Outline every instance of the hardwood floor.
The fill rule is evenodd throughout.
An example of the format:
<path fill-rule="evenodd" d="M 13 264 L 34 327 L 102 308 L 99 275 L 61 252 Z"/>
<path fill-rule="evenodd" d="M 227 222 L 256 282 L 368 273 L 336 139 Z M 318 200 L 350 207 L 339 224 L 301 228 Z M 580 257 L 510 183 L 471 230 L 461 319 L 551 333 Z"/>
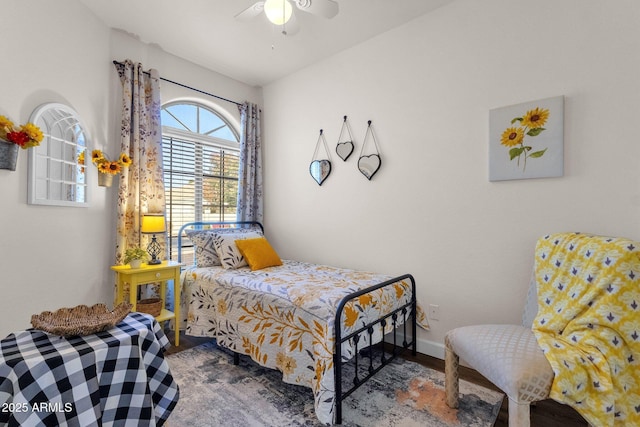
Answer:
<path fill-rule="evenodd" d="M 568 406 L 560 404 L 552 400 L 546 400 L 537 403 L 536 405 L 531 407 L 531 427 L 584 427 L 589 425 L 575 410 Z M 173 346 L 173 333 L 167 332 L 167 336 L 172 344 L 165 354 L 166 355 L 173 354 L 196 346 L 211 340 L 211 338 L 203 338 L 186 336 L 181 332 L 180 339 L 180 346 L 177 347 Z M 499 391 L 495 386 L 474 370 L 464 367 L 460 367 L 460 377 L 465 380 Z M 427 355 L 419 354 L 415 357 L 408 355 L 407 359 L 414 361 L 432 369 L 444 372 L 444 361 Z M 502 406 L 494 427 L 508 427 L 508 403 L 505 397 Z"/>
<path fill-rule="evenodd" d="M 567 427 L 588 426 L 588 423 L 572 408 L 549 399 L 549 400 L 542 401 L 531 407 L 531 427 Z M 494 390 L 501 391 L 476 371 L 462 366 L 460 368 L 460 378 L 486 387 Z M 406 358 L 417 362 L 427 367 L 444 372 L 444 361 L 440 359 L 429 356 L 418 354 L 415 359 L 411 356 Z M 508 400 L 505 396 L 497 421 L 494 425 L 496 427 L 508 427 Z"/>

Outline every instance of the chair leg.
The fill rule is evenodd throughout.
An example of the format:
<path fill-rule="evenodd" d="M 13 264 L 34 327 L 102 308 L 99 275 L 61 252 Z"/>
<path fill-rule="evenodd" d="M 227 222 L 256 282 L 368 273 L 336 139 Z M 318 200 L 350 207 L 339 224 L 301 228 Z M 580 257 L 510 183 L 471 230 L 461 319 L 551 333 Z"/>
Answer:
<path fill-rule="evenodd" d="M 508 403 L 509 427 L 530 427 L 530 403 L 524 403 L 520 404 L 509 398 Z"/>
<path fill-rule="evenodd" d="M 459 375 L 458 371 L 459 365 L 459 356 L 453 352 L 445 342 L 445 383 L 446 403 L 451 408 L 458 408 L 459 390 Z"/>

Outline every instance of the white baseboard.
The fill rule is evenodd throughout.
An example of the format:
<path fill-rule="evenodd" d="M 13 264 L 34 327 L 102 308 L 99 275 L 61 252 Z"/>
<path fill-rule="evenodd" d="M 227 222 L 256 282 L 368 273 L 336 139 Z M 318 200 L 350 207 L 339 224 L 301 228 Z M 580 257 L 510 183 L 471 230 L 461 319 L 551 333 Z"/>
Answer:
<path fill-rule="evenodd" d="M 444 355 L 445 351 L 444 348 L 444 344 L 427 340 L 417 339 L 417 351 L 420 353 L 440 359 L 444 360 Z"/>
<path fill-rule="evenodd" d="M 444 344 L 417 338 L 417 352 L 423 354 L 443 360 L 445 359 L 445 353 Z M 389 343 L 393 343 L 393 341 L 388 334 L 385 338 L 385 342 Z M 400 345 L 399 341 L 397 345 Z"/>

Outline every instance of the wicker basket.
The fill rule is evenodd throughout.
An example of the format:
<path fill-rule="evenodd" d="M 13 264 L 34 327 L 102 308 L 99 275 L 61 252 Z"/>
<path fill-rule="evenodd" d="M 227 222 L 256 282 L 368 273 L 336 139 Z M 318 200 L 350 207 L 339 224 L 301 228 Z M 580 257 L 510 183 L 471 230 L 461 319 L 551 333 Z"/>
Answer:
<path fill-rule="evenodd" d="M 150 298 L 146 299 L 138 300 L 136 306 L 136 311 L 152 315 L 153 317 L 159 316 L 162 310 L 162 305 L 163 301 L 159 298 Z"/>
<path fill-rule="evenodd" d="M 54 312 L 49 311 L 45 311 L 37 315 L 32 315 L 31 319 L 31 323 L 34 328 L 56 335 L 68 337 L 70 336 L 87 335 L 103 331 L 114 326 L 127 316 L 131 308 L 131 304 L 124 302 L 117 306 L 111 311 L 103 304 L 96 304 L 92 306 L 81 305 L 71 308 L 62 308 Z"/>

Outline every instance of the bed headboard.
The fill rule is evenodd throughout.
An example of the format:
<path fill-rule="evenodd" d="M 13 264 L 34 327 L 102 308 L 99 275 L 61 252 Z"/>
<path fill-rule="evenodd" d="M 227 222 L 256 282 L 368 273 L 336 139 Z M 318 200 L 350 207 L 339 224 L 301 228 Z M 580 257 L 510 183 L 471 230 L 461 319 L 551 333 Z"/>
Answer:
<path fill-rule="evenodd" d="M 199 230 L 223 228 L 258 228 L 264 233 L 264 227 L 260 222 L 254 221 L 219 222 L 200 221 L 202 222 L 192 222 L 184 224 L 179 230 L 177 238 L 178 262 L 183 262 L 183 248 L 193 249 L 193 245 L 187 237 L 188 244 L 183 244 L 183 237 L 186 237 L 185 231 L 190 229 Z M 193 263 L 195 263 L 195 255 L 193 258 Z"/>

